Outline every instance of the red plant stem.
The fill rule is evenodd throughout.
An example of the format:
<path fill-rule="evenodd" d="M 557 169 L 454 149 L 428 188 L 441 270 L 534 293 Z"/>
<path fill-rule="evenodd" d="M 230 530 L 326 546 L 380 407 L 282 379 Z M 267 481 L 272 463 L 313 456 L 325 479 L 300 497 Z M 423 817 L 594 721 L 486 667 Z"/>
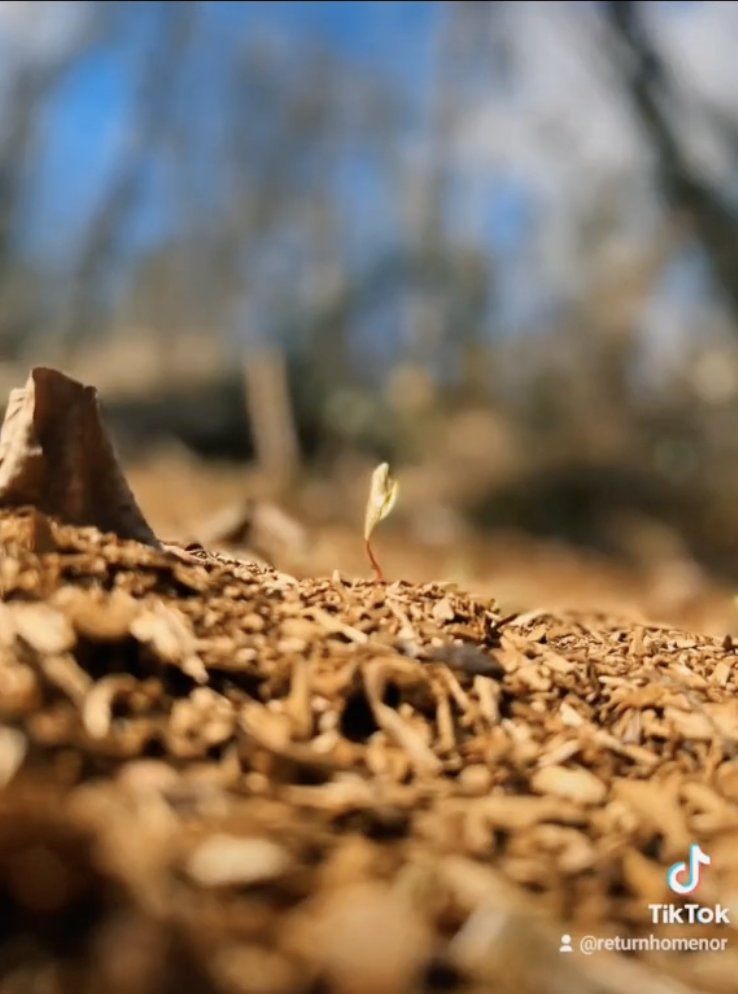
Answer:
<path fill-rule="evenodd" d="M 368 556 L 375 572 L 375 577 L 376 581 L 381 583 L 384 582 L 384 577 L 383 572 L 373 553 L 369 539 L 367 539 L 365 543 Z"/>

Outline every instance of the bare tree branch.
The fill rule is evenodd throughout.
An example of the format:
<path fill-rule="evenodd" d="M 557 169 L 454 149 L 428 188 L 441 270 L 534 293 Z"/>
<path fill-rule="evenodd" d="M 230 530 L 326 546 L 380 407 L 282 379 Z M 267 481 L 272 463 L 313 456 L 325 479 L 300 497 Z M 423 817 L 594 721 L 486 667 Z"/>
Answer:
<path fill-rule="evenodd" d="M 686 219 L 704 247 L 716 282 L 733 314 L 738 317 L 738 221 L 717 192 L 697 175 L 687 161 L 672 125 L 664 111 L 662 102 L 669 94 L 668 72 L 645 28 L 639 4 L 633 0 L 617 0 L 606 5 L 609 22 L 615 35 L 624 45 L 623 74 L 633 107 L 656 154 L 659 183 L 670 205 Z"/>
<path fill-rule="evenodd" d="M 119 164 L 104 201 L 92 221 L 74 268 L 68 302 L 63 312 L 60 342 L 63 349 L 71 349 L 98 325 L 104 305 L 104 293 L 107 288 L 106 278 L 120 248 L 121 241 L 135 208 L 150 157 L 166 136 L 172 111 L 172 95 L 176 90 L 176 82 L 182 70 L 183 54 L 190 40 L 196 7 L 194 0 L 170 0 L 157 5 L 158 24 L 153 43 L 143 57 L 134 105 L 134 136 Z"/>

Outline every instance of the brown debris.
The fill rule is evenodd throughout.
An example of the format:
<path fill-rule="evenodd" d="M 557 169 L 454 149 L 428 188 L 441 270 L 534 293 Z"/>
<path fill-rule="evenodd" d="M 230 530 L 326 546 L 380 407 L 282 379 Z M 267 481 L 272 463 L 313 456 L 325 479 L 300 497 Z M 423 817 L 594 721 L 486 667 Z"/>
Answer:
<path fill-rule="evenodd" d="M 316 975 L 324 977 L 331 989 L 351 994 L 388 994 L 392 992 L 416 989 L 432 953 L 432 937 L 429 929 L 405 896 L 381 882 L 362 882 L 348 885 L 305 908 L 297 918 L 290 942 Z"/>
<path fill-rule="evenodd" d="M 668 934 L 648 921 L 647 904 L 666 902 L 665 871 L 696 840 L 716 856 L 710 900 L 728 902 L 738 885 L 738 861 L 719 839 L 738 828 L 738 783 L 732 751 L 733 663 L 721 640 L 646 626 L 647 653 L 635 660 L 621 622 L 601 618 L 547 617 L 509 627 L 500 639 L 494 605 L 442 587 L 292 579 L 265 568 L 201 554 L 192 561 L 47 518 L 56 552 L 18 551 L 0 617 L 0 774 L 11 787 L 50 778 L 63 785 L 67 801 L 58 818 L 92 832 L 133 917 L 156 912 L 160 933 L 145 969 L 156 976 L 182 936 L 212 992 L 249 989 L 238 977 L 239 964 L 257 964 L 276 991 L 298 992 L 320 981 L 338 991 L 425 990 L 435 969 L 463 990 L 625 990 L 593 975 L 597 962 L 561 962 L 554 946 L 559 934 Z M 522 949 L 531 943 L 553 950 L 548 969 L 528 974 Z M 492 678 L 458 666 L 465 651 L 500 663 Z M 723 991 L 721 978 L 707 980 L 680 966 L 682 979 L 696 989 Z M 103 911 L 85 957 L 119 926 Z M 703 717 L 720 731 L 709 739 L 676 716 Z M 641 953 L 644 969 L 664 969 L 651 954 Z M 525 925 L 530 916 L 553 917 L 552 925 Z M 374 945 L 358 942 L 370 930 Z M 712 677 L 722 663 L 730 672 Z"/>
<path fill-rule="evenodd" d="M 227 507 L 199 527 L 196 536 L 201 548 L 239 550 L 243 557 L 255 560 L 263 564 L 287 558 L 296 566 L 303 562 L 309 547 L 305 528 L 281 509 L 265 501 L 246 500 Z"/>
<path fill-rule="evenodd" d="M 738 913 L 738 678 L 732 641 L 598 615 L 555 615 L 543 610 L 502 620 L 494 603 L 446 585 L 379 584 L 336 577 L 300 580 L 224 553 L 158 544 L 142 520 L 109 508 L 89 455 L 105 447 L 92 392 L 52 371 L 35 371 L 23 396 L 15 395 L 0 441 L 4 507 L 0 514 L 0 901 L 7 926 L 0 939 L 0 994 L 18 991 L 155 994 L 186 990 L 211 994 L 429 994 L 440 989 L 467 994 L 627 994 L 720 994 L 735 989 L 736 953 L 559 956 L 560 935 L 674 936 L 674 927 L 652 924 L 647 904 L 670 902 L 665 871 L 696 841 L 713 857 L 699 899 L 731 908 L 730 926 L 692 926 L 688 935 L 734 939 Z M 96 430 L 79 429 L 91 417 Z"/>

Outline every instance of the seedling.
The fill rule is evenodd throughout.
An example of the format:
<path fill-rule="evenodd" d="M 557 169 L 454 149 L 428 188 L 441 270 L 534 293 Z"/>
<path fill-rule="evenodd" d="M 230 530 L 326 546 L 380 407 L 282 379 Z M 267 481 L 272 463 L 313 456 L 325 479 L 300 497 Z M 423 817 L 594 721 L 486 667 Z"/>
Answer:
<path fill-rule="evenodd" d="M 384 582 L 384 576 L 381 568 L 374 555 L 370 540 L 376 525 L 390 514 L 397 500 L 399 485 L 393 478 L 387 463 L 382 463 L 372 472 L 370 491 L 365 513 L 364 536 L 367 554 L 374 570 L 377 582 Z"/>

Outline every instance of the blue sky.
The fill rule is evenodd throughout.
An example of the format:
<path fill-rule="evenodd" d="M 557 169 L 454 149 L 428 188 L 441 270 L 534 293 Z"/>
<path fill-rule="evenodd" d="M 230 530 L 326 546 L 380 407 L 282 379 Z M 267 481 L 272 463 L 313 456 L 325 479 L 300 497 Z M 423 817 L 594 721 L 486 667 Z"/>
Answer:
<path fill-rule="evenodd" d="M 79 232 L 98 202 L 127 141 L 130 120 L 132 64 L 135 48 L 115 43 L 90 54 L 69 73 L 49 107 L 42 131 L 41 160 L 46 163 L 45 175 L 28 234 L 35 249 L 63 256 L 69 239 Z M 440 6 L 436 3 L 422 2 L 314 2 L 280 0 L 268 2 L 234 2 L 216 0 L 202 5 L 203 20 L 199 30 L 203 46 L 211 58 L 236 35 L 266 34 L 289 46 L 327 45 L 364 72 L 391 73 L 398 86 L 420 98 L 430 66 L 434 27 Z M 144 223 L 150 235 L 160 230 L 154 204 Z M 142 2 L 136 4 L 142 24 L 150 12 Z"/>

